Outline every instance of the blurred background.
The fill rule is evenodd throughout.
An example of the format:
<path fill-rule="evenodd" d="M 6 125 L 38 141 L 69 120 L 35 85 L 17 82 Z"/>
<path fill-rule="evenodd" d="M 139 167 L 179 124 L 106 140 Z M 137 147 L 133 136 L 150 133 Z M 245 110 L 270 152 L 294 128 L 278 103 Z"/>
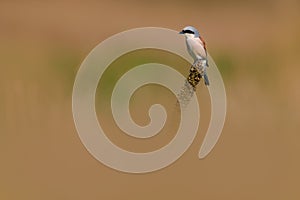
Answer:
<path fill-rule="evenodd" d="M 300 1 L 293 0 L 238 1 L 234 0 L 224 1 L 219 0 L 209 1 L 139 1 L 135 0 L 123 1 L 10 1 L 0 0 L 0 7 L 0 159 L 0 199 L 121 199 L 250 199 L 286 199 L 295 200 L 300 198 L 299 186 L 300 172 L 299 144 L 300 116 L 299 64 L 300 42 Z M 90 51 L 99 43 L 112 35 L 132 28 L 150 26 L 170 28 L 178 31 L 187 25 L 193 25 L 199 29 L 206 41 L 209 52 L 217 64 L 223 76 L 227 92 L 228 108 L 226 123 L 220 139 L 213 151 L 203 160 L 198 160 L 197 154 L 207 127 L 210 112 L 207 90 L 202 84 L 196 94 L 202 98 L 203 120 L 198 136 L 190 148 L 178 161 L 166 168 L 153 173 L 136 175 L 119 172 L 106 167 L 92 157 L 81 143 L 74 126 L 72 115 L 72 88 L 76 73 L 81 63 Z M 98 118 L 105 122 L 106 129 L 110 129 L 112 140 L 119 145 L 132 150 L 146 151 L 161 147 L 174 136 L 162 133 L 146 144 L 125 136 L 115 127 L 110 114 L 100 114 L 107 109 L 103 100 L 99 97 L 97 101 Z M 146 90 L 146 86 L 134 96 L 141 109 L 133 108 L 133 116 L 139 124 L 147 123 L 147 109 L 157 98 Z M 173 62 L 175 68 L 181 65 L 187 66 L 183 60 L 175 62 L 169 53 L 149 52 L 137 52 L 127 56 L 126 61 L 118 63 L 129 65 L 143 55 L 143 62 L 158 60 L 167 63 Z M 168 107 L 169 99 L 175 99 L 170 92 L 153 85 L 149 90 L 158 91 L 161 96 L 160 101 Z M 171 129 L 177 127 L 168 122 Z M 148 93 L 148 100 L 143 102 Z M 107 85 L 109 91 L 110 81 Z"/>

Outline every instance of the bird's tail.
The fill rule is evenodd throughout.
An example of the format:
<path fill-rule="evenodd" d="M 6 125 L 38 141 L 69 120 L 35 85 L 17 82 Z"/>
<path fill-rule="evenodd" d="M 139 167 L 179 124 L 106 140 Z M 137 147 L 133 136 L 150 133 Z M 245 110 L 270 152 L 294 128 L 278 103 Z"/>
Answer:
<path fill-rule="evenodd" d="M 204 81 L 206 86 L 209 86 L 210 82 L 209 84 L 209 80 L 208 77 L 206 73 L 204 73 L 203 78 L 204 76 Z"/>

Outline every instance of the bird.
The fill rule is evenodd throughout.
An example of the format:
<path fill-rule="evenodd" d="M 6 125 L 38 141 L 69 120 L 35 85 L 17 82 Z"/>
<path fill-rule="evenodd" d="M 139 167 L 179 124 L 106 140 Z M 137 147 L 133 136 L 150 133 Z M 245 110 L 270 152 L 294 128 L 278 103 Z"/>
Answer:
<path fill-rule="evenodd" d="M 206 85 L 208 86 L 210 84 L 209 81 L 206 71 L 206 67 L 208 67 L 208 65 L 206 43 L 199 33 L 197 29 L 192 26 L 187 26 L 181 30 L 179 33 L 184 35 L 188 52 L 190 55 L 194 60 L 193 66 L 195 66 L 197 70 L 198 69 L 200 74 L 203 75 L 205 84 Z"/>

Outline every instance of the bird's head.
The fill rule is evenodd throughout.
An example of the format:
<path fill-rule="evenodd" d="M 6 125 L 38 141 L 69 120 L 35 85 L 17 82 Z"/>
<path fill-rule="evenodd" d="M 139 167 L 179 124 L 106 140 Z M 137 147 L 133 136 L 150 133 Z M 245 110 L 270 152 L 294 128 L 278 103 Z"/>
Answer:
<path fill-rule="evenodd" d="M 183 28 L 181 32 L 179 32 L 179 34 L 183 34 L 187 37 L 191 37 L 193 38 L 198 37 L 200 36 L 198 30 L 195 28 L 191 26 L 186 26 L 188 27 Z"/>

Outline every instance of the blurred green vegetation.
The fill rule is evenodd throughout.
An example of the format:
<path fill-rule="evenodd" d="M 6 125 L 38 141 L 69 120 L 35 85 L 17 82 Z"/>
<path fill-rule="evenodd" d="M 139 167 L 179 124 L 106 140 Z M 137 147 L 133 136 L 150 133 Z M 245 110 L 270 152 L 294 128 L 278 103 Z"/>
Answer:
<path fill-rule="evenodd" d="M 173 67 L 185 76 L 187 76 L 189 69 L 190 64 L 185 60 L 169 52 L 153 49 L 145 49 L 133 51 L 121 56 L 112 63 L 110 65 L 105 71 L 99 82 L 97 95 L 101 94 L 101 95 L 105 94 L 105 96 L 109 99 L 111 94 L 115 84 L 120 78 L 123 75 L 129 70 L 139 65 L 150 63 L 158 63 Z M 156 91 L 148 91 L 154 93 Z"/>
<path fill-rule="evenodd" d="M 79 69 L 80 64 L 82 61 L 82 56 L 78 54 L 78 52 L 74 50 L 68 48 L 58 47 L 59 48 L 52 49 L 49 54 L 48 60 L 48 64 L 53 67 L 52 68 L 52 73 L 53 73 L 60 78 L 58 79 L 63 82 L 62 86 L 67 94 L 70 95 L 71 93 L 77 71 L 77 69 Z M 58 80 L 54 80 L 52 81 L 56 81 Z"/>
<path fill-rule="evenodd" d="M 101 95 L 104 95 L 109 98 L 114 86 L 121 76 L 131 69 L 137 66 L 148 63 L 161 63 L 172 67 L 187 77 L 189 70 L 190 64 L 185 60 L 169 52 L 153 49 L 144 49 L 142 50 L 136 50 L 121 56 L 112 63 L 109 66 L 104 73 L 99 82 L 97 91 L 101 90 Z M 73 50 L 65 48 L 57 48 L 50 51 L 48 64 L 53 67 L 52 68 L 53 73 L 59 76 L 59 80 L 63 82 L 63 86 L 67 94 L 70 96 L 77 71 L 83 60 L 82 56 Z M 232 81 L 238 68 L 237 63 L 234 63 L 234 59 L 231 54 L 229 54 L 223 51 L 210 56 L 212 56 L 226 83 Z M 153 93 L 154 91 L 148 91 Z M 100 92 L 97 92 L 98 96 Z"/>
<path fill-rule="evenodd" d="M 224 81 L 227 82 L 232 81 L 236 72 L 237 66 L 237 65 L 238 64 L 234 63 L 234 59 L 231 55 L 224 51 L 225 52 L 221 52 L 211 55 L 214 60 L 214 61 L 218 67 Z"/>

